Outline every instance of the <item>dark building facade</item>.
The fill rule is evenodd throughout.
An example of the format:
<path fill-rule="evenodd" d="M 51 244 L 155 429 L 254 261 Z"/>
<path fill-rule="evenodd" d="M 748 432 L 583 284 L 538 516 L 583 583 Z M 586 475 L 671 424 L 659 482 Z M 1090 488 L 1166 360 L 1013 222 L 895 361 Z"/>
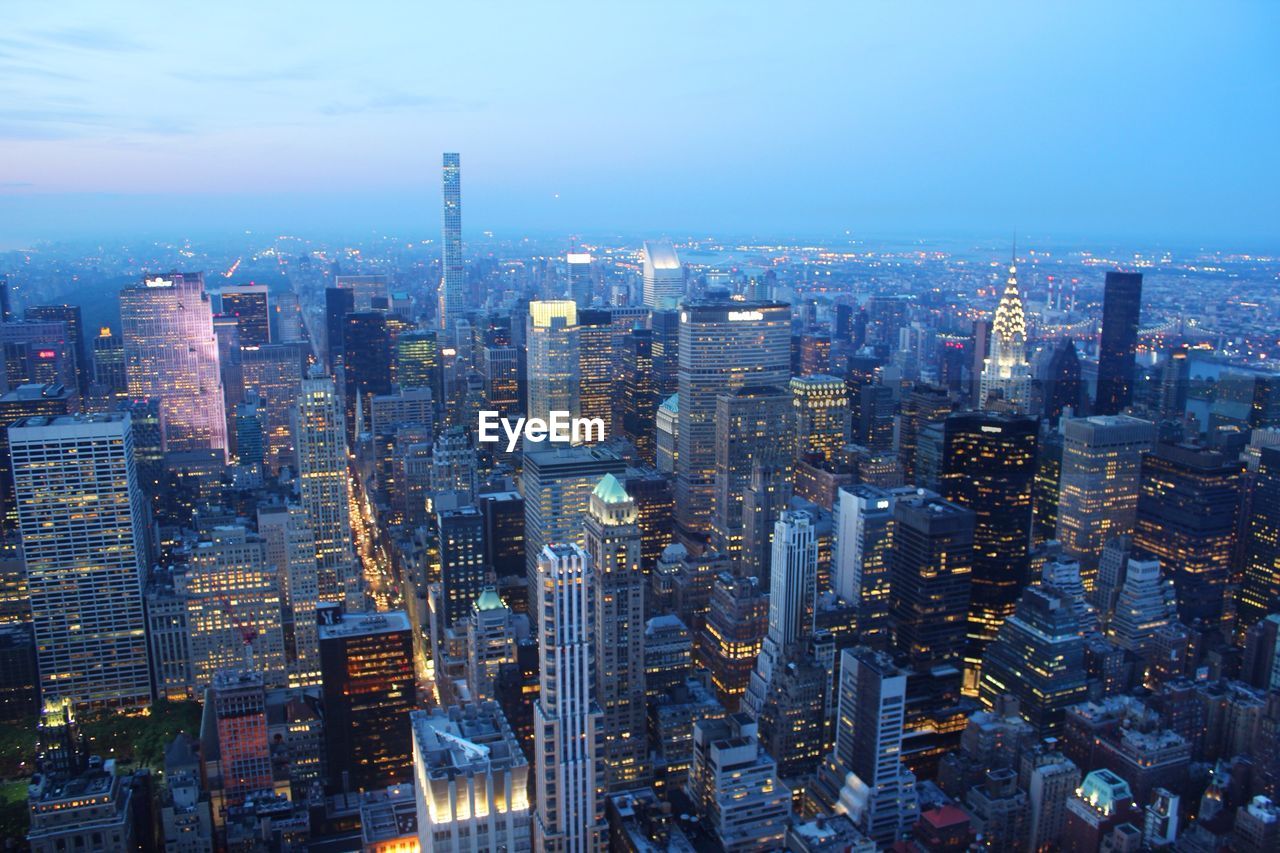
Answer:
<path fill-rule="evenodd" d="M 1106 273 L 1101 336 L 1099 347 L 1098 382 L 1093 414 L 1106 415 L 1118 414 L 1131 403 L 1136 362 L 1136 352 L 1142 290 L 1142 273 L 1112 272 Z"/>

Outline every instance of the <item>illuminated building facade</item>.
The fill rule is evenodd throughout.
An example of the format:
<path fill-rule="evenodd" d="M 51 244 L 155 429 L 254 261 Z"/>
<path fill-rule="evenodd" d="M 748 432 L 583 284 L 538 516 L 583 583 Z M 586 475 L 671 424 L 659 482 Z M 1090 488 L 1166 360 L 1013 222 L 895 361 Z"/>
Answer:
<path fill-rule="evenodd" d="M 604 850 L 607 841 L 604 814 L 603 714 L 595 698 L 594 597 L 591 587 L 590 556 L 577 544 L 549 544 L 540 551 L 538 561 L 536 622 L 539 635 L 540 692 L 534 710 L 535 762 L 538 780 L 534 834 L 535 849 L 555 853 L 587 853 Z"/>
<path fill-rule="evenodd" d="M 544 545 L 582 542 L 583 522 L 588 510 L 590 495 L 605 474 L 623 476 L 627 465 L 617 454 L 599 447 L 548 447 L 544 442 L 537 450 L 525 451 L 524 458 L 523 494 L 525 555 L 527 576 L 531 595 L 537 584 L 537 559 Z"/>
<path fill-rule="evenodd" d="M 972 694 L 977 692 L 978 672 L 985 647 L 994 638 L 1001 623 L 1012 613 L 1022 590 L 1028 582 L 1032 518 L 1032 490 L 1037 458 L 1037 418 L 988 413 L 954 414 L 945 421 L 941 481 L 942 497 L 970 510 L 974 517 L 974 542 L 965 662 L 967 691 Z"/>
<path fill-rule="evenodd" d="M 645 241 L 643 249 L 643 287 L 642 300 L 644 305 L 653 309 L 672 309 L 677 307 L 684 294 L 684 272 L 680 261 L 676 252 L 670 243 L 661 241 Z"/>
<path fill-rule="evenodd" d="M 792 424 L 791 397 L 784 387 L 747 385 L 717 396 L 715 413 L 714 486 L 712 497 L 712 543 L 720 552 L 737 560 L 742 558 L 744 541 L 744 516 L 743 497 L 749 484 L 753 468 L 758 463 L 789 462 L 795 434 Z"/>
<path fill-rule="evenodd" d="M 1142 455 L 1152 449 L 1156 435 L 1155 426 L 1149 422 L 1128 416 L 1093 416 L 1062 421 L 1063 445 L 1058 506 L 1057 539 L 1062 543 L 1064 552 L 1080 561 L 1086 587 L 1092 590 L 1102 549 L 1111 537 L 1132 534 L 1138 500 Z"/>
<path fill-rule="evenodd" d="M 448 629 L 472 613 L 473 604 L 485 586 L 486 572 L 484 561 L 484 519 L 479 509 L 471 504 L 457 508 L 438 511 L 436 519 L 440 558 L 440 583 L 444 610 L 442 624 Z"/>
<path fill-rule="evenodd" d="M 297 504 L 277 505 L 259 507 L 257 518 L 258 532 L 264 541 L 267 566 L 275 568 L 282 599 L 288 678 L 291 688 L 319 684 L 320 674 L 317 620 L 316 613 L 319 602 L 315 541 L 305 511 Z"/>
<path fill-rule="evenodd" d="M 133 399 L 160 398 L 164 444 L 166 452 L 204 449 L 227 450 L 227 426 L 218 347 L 209 297 L 204 291 L 203 274 L 173 274 L 145 279 L 120 291 L 121 317 L 129 396 Z"/>
<path fill-rule="evenodd" d="M 623 400 L 620 408 L 622 433 L 634 444 L 645 462 L 651 465 L 655 463 L 655 415 L 660 402 L 655 383 L 652 352 L 653 340 L 652 331 L 648 329 L 634 329 L 623 339 L 621 358 L 623 390 Z"/>
<path fill-rule="evenodd" d="M 568 282 L 566 297 L 574 301 L 580 310 L 591 307 L 594 287 L 592 277 L 592 256 L 587 252 L 569 252 L 565 257 Z"/>
<path fill-rule="evenodd" d="M 727 708 L 736 710 L 745 694 L 768 627 L 769 600 L 755 577 L 737 577 L 728 572 L 720 572 L 714 579 L 710 595 L 708 610 L 696 647 L 698 665 L 707 670 L 720 702 Z"/>
<path fill-rule="evenodd" d="M 599 418 L 605 425 L 603 434 L 606 438 L 614 434 L 613 414 L 618 388 L 614 359 L 614 331 L 612 327 L 612 316 L 608 310 L 584 308 L 578 308 L 578 350 L 579 360 L 578 379 L 579 413 L 582 418 Z"/>
<path fill-rule="evenodd" d="M 713 513 L 717 451 L 717 400 L 722 394 L 731 393 L 749 385 L 784 387 L 790 377 L 790 305 L 782 303 L 713 301 L 684 306 L 680 314 L 678 390 L 679 417 L 676 466 L 676 514 L 678 526 L 693 534 L 709 534 Z"/>
<path fill-rule="evenodd" d="M 578 309 L 572 301 L 530 302 L 526 327 L 528 417 L 547 420 L 551 411 L 568 411 L 571 417 L 580 417 L 580 378 Z"/>
<path fill-rule="evenodd" d="M 790 384 L 796 441 L 796 457 L 811 453 L 819 454 L 828 461 L 834 460 L 846 442 L 846 431 L 849 414 L 848 393 L 842 378 L 826 375 L 809 375 L 791 378 Z"/>
<path fill-rule="evenodd" d="M 214 527 L 207 540 L 195 544 L 187 571 L 175 579 L 176 593 L 185 601 L 189 651 L 194 690 L 197 696 L 212 683 L 215 673 L 227 668 L 251 668 L 270 687 L 287 686 L 285 647 L 282 626 L 282 594 L 276 567 L 267 564 L 265 540 L 239 526 Z"/>
<path fill-rule="evenodd" d="M 1200 618 L 1207 626 L 1221 623 L 1227 603 L 1235 553 L 1244 465 L 1218 451 L 1163 443 L 1143 457 L 1133 544 L 1159 559 L 1166 574 L 1173 579 L 1178 599 L 1178 618 L 1186 625 Z"/>
<path fill-rule="evenodd" d="M 372 789 L 410 780 L 413 766 L 409 714 L 416 706 L 416 681 L 413 656 L 413 632 L 408 618 L 402 610 L 371 613 L 341 613 L 335 608 L 327 608 L 319 630 L 319 640 L 324 709 L 326 766 L 330 791 Z"/>
<path fill-rule="evenodd" d="M 455 322 L 463 318 L 465 299 L 465 271 L 462 254 L 461 183 L 460 154 L 446 151 L 442 158 L 442 233 L 441 278 L 438 297 L 438 320 L 447 342 L 453 342 Z"/>
<path fill-rule="evenodd" d="M 983 364 L 980 380 L 979 398 L 980 408 L 987 408 L 997 401 L 1007 409 L 1026 413 L 1030 398 L 1031 372 L 1026 357 L 1027 328 L 1022 298 L 1018 288 L 1016 263 L 1010 262 L 1005 289 L 997 306 L 992 324 L 989 353 Z"/>
<path fill-rule="evenodd" d="M 294 441 L 292 431 L 292 410 L 297 402 L 303 377 L 304 345 L 295 343 L 243 346 L 240 353 L 241 369 L 245 391 L 257 391 L 263 411 L 266 446 L 266 464 L 269 471 L 278 472 L 282 467 L 294 464 Z"/>
<path fill-rule="evenodd" d="M 859 633 L 867 644 L 886 649 L 889 643 L 890 579 L 889 567 L 893 541 L 894 506 L 899 493 L 865 484 L 839 488 L 836 514 L 834 590 L 839 596 L 857 608 Z"/>
<path fill-rule="evenodd" d="M 205 764 L 205 775 L 212 799 L 211 805 L 215 821 L 220 826 L 225 826 L 230 808 L 242 805 L 251 794 L 273 790 L 273 768 L 268 736 L 264 683 L 260 674 L 239 669 L 223 669 L 213 675 L 204 696 L 205 716 L 201 729 L 201 754 Z"/>
<path fill-rule="evenodd" d="M 859 829 L 883 847 L 890 846 L 915 819 L 919 811 L 915 776 L 902 764 L 902 742 L 906 720 L 907 672 L 896 667 L 888 654 L 865 648 L 845 649 L 841 656 L 835 747 L 820 771 L 819 795 L 833 801 L 829 804 L 848 815 Z"/>
<path fill-rule="evenodd" d="M 239 334 L 239 339 L 241 347 L 260 346 L 271 343 L 268 289 L 265 285 L 248 285 L 230 288 L 224 288 L 221 292 L 221 313 L 235 318 Z"/>
<path fill-rule="evenodd" d="M 414 794 L 417 806 L 418 849 L 424 853 L 479 853 L 504 849 L 510 853 L 527 853 L 530 849 L 529 766 L 516 737 L 496 702 L 485 702 L 432 710 L 410 712 L 413 743 Z"/>
<path fill-rule="evenodd" d="M 61 322 L 65 324 L 65 339 L 74 357 L 75 387 L 81 397 L 85 397 L 89 390 L 89 380 L 92 374 L 86 351 L 81 306 L 68 304 L 32 305 L 24 311 L 24 317 L 28 320 L 51 322 Z"/>
<path fill-rule="evenodd" d="M 1061 727 L 1067 706 L 1084 701 L 1087 697 L 1084 642 L 1078 617 L 1068 597 L 1056 587 L 1036 584 L 1026 588 L 1013 614 L 1003 621 L 995 638 L 986 648 L 981 665 L 980 698 L 987 709 L 995 708 L 1000 696 L 1013 695 L 1018 699 L 1020 712 L 1041 738 L 1056 735 Z"/>
<path fill-rule="evenodd" d="M 128 394 L 128 384 L 123 342 L 119 335 L 115 334 L 109 326 L 102 326 L 93 341 L 93 356 L 92 373 L 95 392 L 104 396 L 110 401 L 117 402 L 125 400 Z"/>
<path fill-rule="evenodd" d="M 68 700 L 76 705 L 109 706 L 141 706 L 151 700 L 141 582 L 147 563 L 146 510 L 136 476 L 129 417 L 121 412 L 107 415 L 31 417 L 16 421 L 8 430 L 19 530 L 21 534 L 43 702 Z"/>
<path fill-rule="evenodd" d="M 1244 534 L 1244 577 L 1237 611 L 1239 627 L 1246 630 L 1270 613 L 1280 611 L 1280 447 L 1262 447 L 1260 454 L 1256 481 L 1253 488 L 1251 513 L 1246 523 Z"/>
<path fill-rule="evenodd" d="M 641 733 L 645 730 L 645 650 L 644 593 L 646 581 L 641 564 L 641 536 L 636 505 L 615 475 L 605 474 L 590 496 L 584 524 L 585 549 L 590 559 L 589 585 L 594 596 L 596 697 L 603 715 L 603 752 L 606 791 L 614 792 L 642 785 L 649 771 L 647 740 Z"/>
<path fill-rule="evenodd" d="M 442 359 L 437 333 L 433 331 L 418 330 L 399 334 L 396 338 L 393 373 L 394 382 L 402 388 L 430 388 L 437 405 L 443 403 L 443 386 Z"/>

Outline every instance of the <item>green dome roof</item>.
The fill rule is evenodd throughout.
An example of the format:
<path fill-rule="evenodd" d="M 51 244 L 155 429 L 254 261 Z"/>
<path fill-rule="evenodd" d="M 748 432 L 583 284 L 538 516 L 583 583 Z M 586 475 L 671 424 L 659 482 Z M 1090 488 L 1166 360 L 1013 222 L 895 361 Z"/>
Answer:
<path fill-rule="evenodd" d="M 606 503 L 628 503 L 631 499 L 620 481 L 611 473 L 606 473 L 594 489 L 593 494 Z"/>
<path fill-rule="evenodd" d="M 500 609 L 505 606 L 494 587 L 485 587 L 475 601 L 475 606 L 477 610 L 484 611 Z"/>

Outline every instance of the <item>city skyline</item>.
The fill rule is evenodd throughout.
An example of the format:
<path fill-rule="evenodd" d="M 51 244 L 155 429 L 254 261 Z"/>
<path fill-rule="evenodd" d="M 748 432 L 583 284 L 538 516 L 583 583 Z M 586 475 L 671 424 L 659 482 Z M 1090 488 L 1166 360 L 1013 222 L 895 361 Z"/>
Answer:
<path fill-rule="evenodd" d="M 975 10 L 847 5 L 814 7 L 808 16 L 759 15 L 737 6 L 659 7 L 642 16 L 563 4 L 533 9 L 502 7 L 512 26 L 496 29 L 459 6 L 399 14 L 404 26 L 387 28 L 388 7 L 337 21 L 337 7 L 315 9 L 304 19 L 282 9 L 258 9 L 251 25 L 233 8 L 155 19 L 129 7 L 105 13 L 85 5 L 76 20 L 32 10 L 17 15 L 1 47 L 11 106 L 0 113 L 0 211 L 7 240 L 132 233 L 234 233 L 246 229 L 439 235 L 433 151 L 463 151 L 467 161 L 468 232 L 519 233 L 621 231 L 805 235 L 1033 233 L 1075 238 L 1229 242 L 1250 249 L 1275 239 L 1279 174 L 1269 148 L 1278 118 L 1253 106 L 1273 98 L 1280 77 L 1264 33 L 1275 31 L 1278 11 L 1262 3 L 1237 7 L 1236 14 L 1142 3 L 1057 10 L 990 2 Z M 422 32 L 457 33 L 421 44 Z"/>

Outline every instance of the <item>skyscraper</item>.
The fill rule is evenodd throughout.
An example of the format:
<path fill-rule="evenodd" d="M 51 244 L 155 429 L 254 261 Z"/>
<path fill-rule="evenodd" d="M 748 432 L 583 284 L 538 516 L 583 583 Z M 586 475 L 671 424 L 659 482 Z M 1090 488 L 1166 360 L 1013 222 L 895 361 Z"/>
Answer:
<path fill-rule="evenodd" d="M 185 601 L 190 661 L 196 696 L 213 683 L 215 672 L 230 668 L 252 669 L 270 688 L 287 686 L 285 645 L 282 627 L 282 593 L 276 568 L 267 564 L 265 540 L 239 526 L 219 526 L 193 548 L 188 569 L 175 582 L 179 597 Z"/>
<path fill-rule="evenodd" d="M 866 484 L 857 484 L 838 489 L 835 526 L 836 533 L 834 587 L 839 596 L 857 607 L 859 632 L 866 642 L 884 648 L 888 646 L 890 598 L 890 556 L 892 551 L 894 520 L 894 506 L 899 493 Z"/>
<path fill-rule="evenodd" d="M 1086 585 L 1091 590 L 1102 548 L 1110 538 L 1132 533 L 1136 514 L 1142 455 L 1153 447 L 1156 432 L 1153 424 L 1133 417 L 1114 415 L 1070 419 L 1061 423 L 1064 439 L 1058 507 L 1057 538 L 1061 541 L 1065 552 L 1080 561 Z"/>
<path fill-rule="evenodd" d="M 544 545 L 555 544 L 581 543 L 584 519 L 588 511 L 590 495 L 605 474 L 623 475 L 627 465 L 618 455 L 606 449 L 593 447 L 547 447 L 541 444 L 538 449 L 524 453 L 524 474 L 523 478 L 525 557 L 530 596 L 537 585 L 538 558 Z"/>
<path fill-rule="evenodd" d="M 344 329 L 346 316 L 355 311 L 355 294 L 351 288 L 330 287 L 325 289 L 325 338 L 328 370 L 332 372 L 342 360 L 344 352 Z"/>
<path fill-rule="evenodd" d="M 891 617 L 896 647 L 904 653 L 912 666 L 926 669 L 935 665 L 959 666 L 964 652 L 973 558 L 974 512 L 927 493 L 898 499 L 894 505 L 894 536 L 890 559 Z"/>
<path fill-rule="evenodd" d="M 676 308 L 684 294 L 684 272 L 676 252 L 669 242 L 662 241 L 645 241 L 643 249 L 643 305 L 655 309 L 667 309 Z"/>
<path fill-rule="evenodd" d="M 528 401 L 528 417 L 548 420 L 550 411 L 568 411 L 571 418 L 580 416 L 580 393 L 579 332 L 577 307 L 572 301 L 530 302 L 526 330 L 526 342 L 528 353 L 527 387 Z"/>
<path fill-rule="evenodd" d="M 1068 337 L 1054 352 L 1048 363 L 1044 384 L 1043 399 L 1043 416 L 1053 424 L 1069 409 L 1074 417 L 1083 413 L 1082 406 L 1084 401 L 1080 362 L 1074 342 Z"/>
<path fill-rule="evenodd" d="M 776 463 L 789 466 L 794 438 L 790 393 L 782 386 L 752 384 L 727 391 L 717 396 L 715 409 L 714 488 L 712 495 L 712 543 L 719 551 L 735 559 L 741 559 L 744 539 L 743 497 L 751 480 L 753 468 Z"/>
<path fill-rule="evenodd" d="M 319 594 L 320 600 L 332 602 L 347 601 L 350 606 L 359 608 L 363 602 L 359 570 L 353 554 L 348 488 L 347 449 L 341 408 L 332 378 L 324 377 L 304 379 L 295 412 L 294 436 L 296 440 L 301 503 L 308 517 L 315 539 Z"/>
<path fill-rule="evenodd" d="M 1143 278 L 1141 273 L 1112 272 L 1106 273 L 1102 325 L 1099 348 L 1098 377 L 1094 413 L 1100 415 L 1117 415 L 1131 403 L 1136 361 L 1136 354 Z"/>
<path fill-rule="evenodd" d="M 744 708 L 754 717 L 758 718 L 772 688 L 776 672 L 793 657 L 803 652 L 813 632 L 816 604 L 817 541 L 812 515 L 806 511 L 782 512 L 775 526 L 768 617 L 768 628 L 744 701 Z"/>
<path fill-rule="evenodd" d="M 325 716 L 325 748 L 329 789 L 334 794 L 347 790 L 373 789 L 410 780 L 413 772 L 410 712 L 417 706 L 413 632 L 408 618 L 402 610 L 371 613 L 341 613 L 340 608 L 329 608 L 318 630 Z"/>
<path fill-rule="evenodd" d="M 847 440 L 846 432 L 849 413 L 848 392 L 843 379 L 828 375 L 810 375 L 791 378 L 790 386 L 795 424 L 797 458 L 809 453 L 819 453 L 825 460 L 833 461 Z"/>
<path fill-rule="evenodd" d="M 239 287 L 225 288 L 221 291 L 222 313 L 236 318 L 241 346 L 259 346 L 271 343 L 268 289 L 265 285 L 248 285 Z"/>
<path fill-rule="evenodd" d="M 655 426 L 656 412 L 660 402 L 655 382 L 653 355 L 653 335 L 650 329 L 633 329 L 623 340 L 623 350 L 621 355 L 622 377 L 621 431 L 636 447 L 642 459 L 651 466 L 655 463 Z"/>
<path fill-rule="evenodd" d="M 835 747 L 820 772 L 819 790 L 881 847 L 888 847 L 911 825 L 919 811 L 915 776 L 902 764 L 902 742 L 906 720 L 907 672 L 896 667 L 889 655 L 866 648 L 845 649 L 841 657 Z"/>
<path fill-rule="evenodd" d="M 1251 511 L 1244 532 L 1244 575 L 1238 608 L 1238 625 L 1243 630 L 1247 630 L 1270 613 L 1280 611 L 1280 446 L 1261 448 L 1256 480 L 1253 489 Z"/>
<path fill-rule="evenodd" d="M 260 398 L 263 411 L 266 443 L 266 463 L 269 471 L 277 472 L 284 466 L 295 464 L 294 437 L 292 431 L 292 409 L 296 404 L 301 388 L 304 353 L 304 345 L 296 343 L 243 347 L 241 351 L 241 369 L 245 391 L 256 391 Z"/>
<path fill-rule="evenodd" d="M 282 594 L 283 626 L 290 686 L 308 686 L 318 684 L 320 679 L 317 621 L 319 597 L 314 537 L 304 510 L 296 504 L 259 507 L 257 518 L 258 532 L 264 541 L 267 564 L 277 570 L 279 587 Z"/>
<path fill-rule="evenodd" d="M 685 306 L 680 315 L 679 360 L 679 425 L 677 443 L 676 515 L 679 526 L 691 534 L 707 534 L 711 524 L 716 461 L 716 409 L 718 396 L 748 386 L 785 386 L 790 374 L 790 306 L 783 303 L 709 301 Z"/>
<path fill-rule="evenodd" d="M 1052 586 L 1036 584 L 1025 588 L 1013 614 L 1003 621 L 994 640 L 986 647 L 981 666 L 979 693 L 985 707 L 993 709 L 1001 696 L 1011 694 L 1019 700 L 1019 711 L 1040 737 L 1056 735 L 1061 726 L 1066 706 L 1085 701 L 1087 691 L 1083 636 L 1076 612 L 1066 594 Z"/>
<path fill-rule="evenodd" d="M 645 577 L 641 568 L 641 538 L 636 503 L 613 474 L 605 474 L 590 496 L 588 511 L 584 520 L 585 549 L 590 559 L 589 585 L 594 595 L 596 698 L 603 715 L 605 789 L 612 792 L 642 785 L 649 771 L 647 739 L 639 733 L 645 731 L 644 604 Z"/>
<path fill-rule="evenodd" d="M 76 387 L 80 396 L 84 397 L 88 393 L 91 371 L 85 348 L 84 335 L 81 306 L 66 304 L 32 306 L 26 309 L 24 316 L 27 320 L 58 321 L 66 323 L 66 337 L 74 354 L 75 362 Z"/>
<path fill-rule="evenodd" d="M 487 702 L 412 713 L 414 791 L 417 802 L 418 848 L 423 853 L 459 853 L 463 851 L 498 850 L 518 851 L 528 848 L 530 827 L 528 791 L 530 769 L 517 738 L 496 702 Z"/>
<path fill-rule="evenodd" d="M 437 528 L 440 553 L 440 583 L 444 610 L 442 623 L 446 627 L 450 627 L 471 613 L 473 603 L 483 590 L 485 582 L 484 548 L 484 519 L 479 509 L 472 505 L 437 511 Z"/>
<path fill-rule="evenodd" d="M 203 449 L 227 450 L 227 426 L 219 357 L 209 297 L 204 291 L 203 274 L 173 274 L 145 279 L 142 283 L 125 287 L 120 293 L 122 331 L 130 398 L 137 399 L 157 397 L 161 402 L 164 445 L 167 452 Z"/>
<path fill-rule="evenodd" d="M 93 359 L 92 370 L 93 384 L 98 387 L 96 393 L 100 393 L 113 402 L 121 402 L 127 397 L 128 389 L 127 373 L 122 340 L 106 325 L 100 328 L 98 336 L 93 339 Z"/>
<path fill-rule="evenodd" d="M 565 296 L 576 303 L 579 309 L 589 308 L 592 303 L 594 288 L 592 278 L 592 258 L 591 253 L 577 251 L 567 253 L 566 261 L 568 284 Z"/>
<path fill-rule="evenodd" d="M 1029 403 L 1031 374 L 1025 351 L 1027 334 L 1022 298 L 1018 288 L 1016 258 L 1010 262 L 1005 289 L 996 309 L 992 326 L 989 354 L 984 362 L 980 380 L 979 403 L 981 408 L 989 408 L 996 399 L 1012 410 L 1025 412 Z"/>
<path fill-rule="evenodd" d="M 129 416 L 121 413 L 85 416 L 34 417 L 19 420 L 9 428 L 10 452 L 39 669 L 41 695 L 46 703 L 66 699 L 77 705 L 110 706 L 142 706 L 151 699 L 141 583 L 147 563 L 145 508 L 135 472 Z"/>
<path fill-rule="evenodd" d="M 944 437 L 941 488 L 943 497 L 974 512 L 974 542 L 966 650 L 966 688 L 971 692 L 977 691 L 977 675 L 984 649 L 994 637 L 1002 621 L 1011 614 L 1027 581 L 1032 519 L 1032 486 L 1036 468 L 1038 423 L 1035 418 L 988 413 L 954 414 L 943 423 Z"/>
<path fill-rule="evenodd" d="M 392 381 L 392 342 L 387 323 L 387 314 L 381 310 L 348 314 L 344 321 L 343 354 L 347 432 L 349 439 L 355 440 L 367 427 L 361 416 L 367 417 L 371 398 L 376 395 L 390 394 Z"/>
<path fill-rule="evenodd" d="M 610 311 L 602 309 L 580 309 L 578 313 L 578 373 L 579 415 L 584 418 L 597 418 L 604 423 L 604 437 L 614 435 L 613 412 L 618 393 L 619 378 L 616 373 L 614 355 L 614 333 Z"/>
<path fill-rule="evenodd" d="M 460 157 L 459 153 L 444 153 L 442 163 L 442 188 L 443 192 L 441 278 L 439 293 L 438 319 L 446 341 L 453 341 L 454 335 L 453 323 L 463 316 L 465 283 L 461 235 L 461 196 Z"/>
<path fill-rule="evenodd" d="M 1214 626 L 1223 618 L 1235 551 L 1244 464 L 1216 451 L 1196 447 L 1161 443 L 1143 458 L 1133 544 L 1160 559 L 1177 590 L 1179 619 L 1186 625 L 1199 618 Z"/>
<path fill-rule="evenodd" d="M 558 853 L 588 853 L 605 850 L 603 734 L 603 715 L 594 695 L 596 682 L 593 634 L 595 604 L 590 582 L 590 558 L 579 545 L 547 545 L 538 553 L 537 624 L 539 633 L 540 693 L 534 708 L 535 760 L 538 781 L 534 833 L 534 848 Z"/>

